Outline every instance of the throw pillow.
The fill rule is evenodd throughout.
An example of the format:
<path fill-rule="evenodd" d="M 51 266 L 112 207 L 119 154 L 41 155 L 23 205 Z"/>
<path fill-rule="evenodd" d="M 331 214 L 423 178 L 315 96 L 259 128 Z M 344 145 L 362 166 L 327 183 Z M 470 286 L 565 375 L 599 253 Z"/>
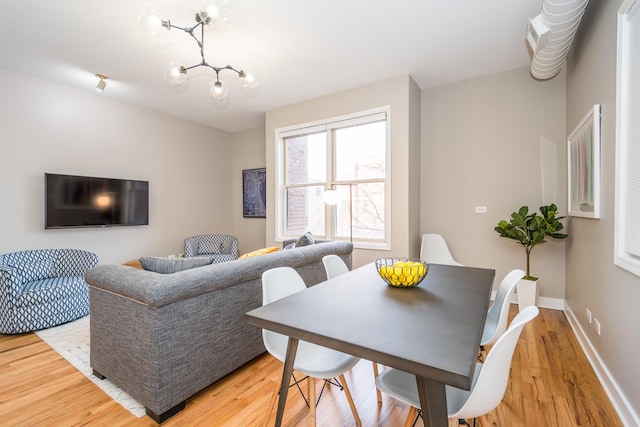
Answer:
<path fill-rule="evenodd" d="M 269 247 L 256 250 L 245 254 L 239 257 L 239 259 L 243 259 L 247 258 L 261 255 L 277 251 L 280 249 L 278 246 L 272 246 L 274 247 Z"/>
<path fill-rule="evenodd" d="M 290 243 L 285 246 L 284 246 L 283 250 L 285 250 L 294 249 L 296 246 L 296 242 L 292 242 Z"/>
<path fill-rule="evenodd" d="M 150 271 L 163 274 L 169 274 L 193 268 L 205 266 L 211 264 L 213 260 L 210 258 L 174 258 L 152 257 L 140 257 L 140 263 L 144 269 Z"/>
<path fill-rule="evenodd" d="M 295 247 L 299 247 L 303 246 L 312 245 L 315 243 L 314 239 L 311 233 L 307 232 L 299 238 L 295 243 Z"/>

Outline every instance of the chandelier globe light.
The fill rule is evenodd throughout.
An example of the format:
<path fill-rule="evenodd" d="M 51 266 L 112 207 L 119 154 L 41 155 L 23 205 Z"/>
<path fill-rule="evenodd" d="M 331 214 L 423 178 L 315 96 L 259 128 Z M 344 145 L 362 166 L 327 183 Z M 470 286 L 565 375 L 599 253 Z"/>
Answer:
<path fill-rule="evenodd" d="M 220 81 L 211 81 L 209 90 L 211 97 L 215 106 L 219 109 L 224 109 L 228 107 L 229 101 L 229 95 L 227 90 Z"/>
<path fill-rule="evenodd" d="M 195 15 L 196 24 L 190 27 L 182 27 L 172 24 L 169 18 L 152 5 L 144 6 L 139 15 L 139 23 L 145 34 L 154 37 L 165 35 L 172 29 L 180 30 L 190 35 L 197 43 L 200 52 L 201 62 L 188 66 L 173 60 L 166 65 L 164 72 L 165 79 L 168 85 L 174 93 L 183 94 L 187 92 L 190 83 L 188 73 L 192 69 L 203 67 L 213 70 L 216 78 L 210 82 L 209 91 L 215 106 L 220 109 L 228 108 L 229 102 L 229 94 L 227 88 L 220 79 L 220 74 L 223 70 L 235 73 L 240 80 L 240 87 L 243 94 L 249 98 L 254 98 L 259 94 L 260 88 L 259 82 L 251 72 L 235 68 L 230 65 L 220 66 L 213 66 L 206 61 L 204 52 L 205 32 L 205 26 L 217 31 L 225 30 L 229 22 L 226 0 L 201 0 L 198 4 L 198 11 Z"/>
<path fill-rule="evenodd" d="M 186 72 L 181 71 L 185 68 L 180 62 L 172 61 L 166 64 L 164 76 L 167 82 L 171 84 L 178 85 L 188 82 L 188 78 Z"/>
<path fill-rule="evenodd" d="M 196 20 L 210 26 L 215 30 L 223 30 L 227 28 L 229 22 L 228 11 L 226 5 L 226 1 L 206 0 L 201 0 L 198 4 L 198 8 L 199 12 L 197 14 Z"/>

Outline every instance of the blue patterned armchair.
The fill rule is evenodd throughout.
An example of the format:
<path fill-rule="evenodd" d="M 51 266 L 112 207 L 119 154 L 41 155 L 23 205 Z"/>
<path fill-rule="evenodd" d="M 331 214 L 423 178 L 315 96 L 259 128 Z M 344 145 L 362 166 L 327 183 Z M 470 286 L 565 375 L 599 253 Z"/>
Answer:
<path fill-rule="evenodd" d="M 210 234 L 206 235 L 195 235 L 184 240 L 184 257 L 198 257 L 211 259 L 212 263 L 216 263 L 237 260 L 239 255 L 237 238 L 233 236 L 218 234 Z"/>
<path fill-rule="evenodd" d="M 88 286 L 84 279 L 85 272 L 98 264 L 98 256 L 91 252 L 75 249 L 41 249 L 15 252 L 0 255 L 0 334 L 17 334 L 47 328 L 77 319 L 89 314 Z"/>

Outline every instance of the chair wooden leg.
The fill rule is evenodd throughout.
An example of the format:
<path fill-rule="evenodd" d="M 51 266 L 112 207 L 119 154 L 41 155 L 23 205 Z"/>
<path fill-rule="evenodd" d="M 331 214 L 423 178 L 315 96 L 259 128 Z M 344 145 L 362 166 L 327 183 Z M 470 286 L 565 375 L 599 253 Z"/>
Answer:
<path fill-rule="evenodd" d="M 374 380 L 379 375 L 378 366 L 379 365 L 375 362 L 372 362 L 373 369 L 374 375 Z M 377 400 L 379 405 L 382 405 L 382 399 L 380 390 L 376 388 L 377 396 Z"/>
<path fill-rule="evenodd" d="M 362 425 L 356 408 L 349 389 L 345 378 L 343 374 L 339 376 L 339 378 L 343 386 L 345 394 L 352 412 L 356 423 L 356 426 L 359 427 Z"/>
<path fill-rule="evenodd" d="M 412 427 L 414 424 L 417 417 L 417 411 L 418 411 L 416 407 L 411 406 L 407 417 L 405 421 L 404 427 Z"/>
<path fill-rule="evenodd" d="M 309 376 L 307 380 L 308 384 L 308 393 L 309 407 L 308 422 L 310 427 L 316 427 L 316 403 L 315 378 Z"/>

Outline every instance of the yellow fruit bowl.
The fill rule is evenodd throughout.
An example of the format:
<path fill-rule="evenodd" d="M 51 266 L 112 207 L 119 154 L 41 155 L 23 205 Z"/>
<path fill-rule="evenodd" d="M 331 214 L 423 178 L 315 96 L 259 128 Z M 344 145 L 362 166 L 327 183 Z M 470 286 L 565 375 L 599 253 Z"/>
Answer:
<path fill-rule="evenodd" d="M 427 273 L 428 269 L 428 265 L 421 260 L 416 259 L 398 258 L 383 258 L 375 261 L 376 268 L 381 278 L 389 285 L 393 287 L 404 288 L 415 287 L 423 280 Z"/>

